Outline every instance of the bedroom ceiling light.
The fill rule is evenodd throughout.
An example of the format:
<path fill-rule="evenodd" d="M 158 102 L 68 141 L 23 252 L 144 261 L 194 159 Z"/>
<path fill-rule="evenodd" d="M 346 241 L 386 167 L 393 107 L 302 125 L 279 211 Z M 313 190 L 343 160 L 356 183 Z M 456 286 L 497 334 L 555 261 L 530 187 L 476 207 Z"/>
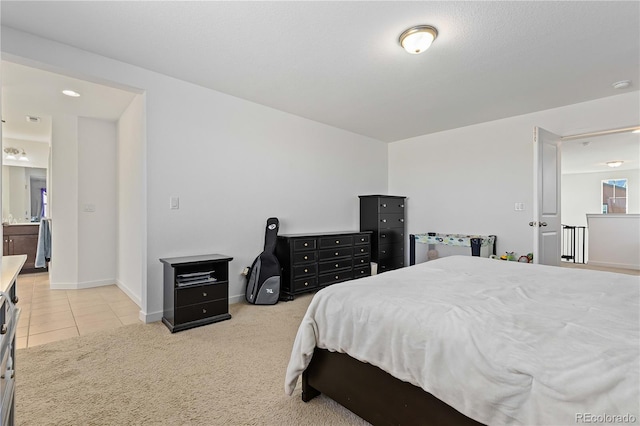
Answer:
<path fill-rule="evenodd" d="M 64 89 L 66 90 L 62 90 L 62 93 L 68 96 L 73 97 L 79 97 L 80 95 L 81 94 L 77 92 L 69 89 Z"/>
<path fill-rule="evenodd" d="M 400 45 L 410 54 L 418 54 L 428 49 L 432 43 L 436 38 L 438 34 L 437 30 L 434 27 L 426 25 L 420 25 L 409 28 L 402 33 L 399 38 Z"/>
<path fill-rule="evenodd" d="M 607 166 L 612 167 L 610 168 L 615 168 L 620 167 L 623 163 L 623 161 L 617 160 L 615 161 L 610 161 L 606 162 Z"/>

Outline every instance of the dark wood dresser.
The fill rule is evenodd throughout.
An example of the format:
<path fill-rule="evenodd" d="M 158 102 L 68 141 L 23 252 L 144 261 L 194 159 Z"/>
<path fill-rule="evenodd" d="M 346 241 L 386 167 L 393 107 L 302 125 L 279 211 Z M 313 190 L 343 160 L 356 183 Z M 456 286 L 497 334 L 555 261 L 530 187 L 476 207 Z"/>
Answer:
<path fill-rule="evenodd" d="M 352 279 L 370 275 L 370 248 L 371 232 L 336 232 L 330 233 L 279 235 L 277 240 L 276 255 L 280 263 L 282 272 L 280 300 L 293 300 L 295 295 L 317 290 L 323 287 Z"/>
<path fill-rule="evenodd" d="M 401 196 L 379 195 L 360 196 L 360 231 L 372 231 L 371 259 L 378 264 L 378 273 L 400 268 L 405 266 L 405 197 Z"/>
<path fill-rule="evenodd" d="M 172 333 L 178 331 L 224 320 L 230 319 L 228 296 L 228 264 L 234 258 L 218 254 L 159 259 L 164 265 L 164 289 L 163 316 L 162 320 Z"/>

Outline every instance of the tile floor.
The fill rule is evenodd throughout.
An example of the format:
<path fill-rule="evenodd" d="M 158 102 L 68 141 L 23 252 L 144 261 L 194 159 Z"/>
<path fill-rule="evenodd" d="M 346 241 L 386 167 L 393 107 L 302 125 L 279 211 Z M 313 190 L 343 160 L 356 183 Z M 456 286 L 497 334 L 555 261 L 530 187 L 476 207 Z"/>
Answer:
<path fill-rule="evenodd" d="M 17 348 L 31 347 L 93 332 L 139 322 L 138 314 L 140 309 L 124 292 L 114 285 L 78 290 L 53 290 L 49 288 L 48 273 L 18 275 L 17 284 L 18 307 L 22 308 L 17 330 Z"/>

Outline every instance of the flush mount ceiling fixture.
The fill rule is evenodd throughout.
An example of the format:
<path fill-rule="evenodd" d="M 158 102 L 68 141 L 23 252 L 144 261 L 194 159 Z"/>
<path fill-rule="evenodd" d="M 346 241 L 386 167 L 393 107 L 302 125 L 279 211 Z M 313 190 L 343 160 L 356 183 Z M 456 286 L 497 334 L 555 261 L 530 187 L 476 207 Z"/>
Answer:
<path fill-rule="evenodd" d="M 62 93 L 66 95 L 66 96 L 73 97 L 79 97 L 80 95 L 81 94 L 73 90 L 67 89 L 63 90 L 62 89 Z"/>
<path fill-rule="evenodd" d="M 619 160 L 615 160 L 617 161 L 610 161 L 606 162 L 607 166 L 612 167 L 610 168 L 615 168 L 620 167 L 623 163 L 623 161 Z"/>
<path fill-rule="evenodd" d="M 631 80 L 621 80 L 623 81 L 619 81 L 612 83 L 612 87 L 615 89 L 624 89 L 628 88 L 631 84 Z"/>
<path fill-rule="evenodd" d="M 438 35 L 436 28 L 428 25 L 417 25 L 406 30 L 400 35 L 399 40 L 400 45 L 410 54 L 418 54 L 423 52 L 429 48 Z"/>

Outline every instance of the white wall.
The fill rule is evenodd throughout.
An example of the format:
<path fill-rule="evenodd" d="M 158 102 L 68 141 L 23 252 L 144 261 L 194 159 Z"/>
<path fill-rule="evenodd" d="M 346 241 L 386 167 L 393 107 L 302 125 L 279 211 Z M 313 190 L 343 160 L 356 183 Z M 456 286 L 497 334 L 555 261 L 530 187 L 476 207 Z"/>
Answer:
<path fill-rule="evenodd" d="M 146 92 L 146 195 L 147 213 L 145 217 L 147 230 L 146 253 L 146 281 L 143 285 L 142 316 L 148 321 L 161 319 L 162 305 L 162 268 L 158 258 L 209 253 L 221 253 L 235 257 L 230 266 L 230 294 L 232 302 L 244 299 L 245 279 L 239 274 L 262 250 L 266 218 L 277 215 L 281 221 L 280 233 L 350 230 L 358 230 L 358 195 L 387 192 L 387 147 L 384 143 L 291 115 L 178 80 L 11 29 L 2 28 L 2 53 L 20 64 L 39 66 L 98 82 L 110 81 L 122 87 L 136 87 Z M 170 196 L 180 196 L 180 210 L 169 210 Z"/>
<path fill-rule="evenodd" d="M 78 287 L 83 288 L 115 283 L 116 267 L 116 214 L 117 210 L 116 197 L 116 122 L 78 117 L 78 212 Z M 54 151 L 58 148 L 54 144 Z"/>
<path fill-rule="evenodd" d="M 49 199 L 51 223 L 51 261 L 49 265 L 50 288 L 76 288 L 78 281 L 78 231 L 79 211 L 78 184 L 79 180 L 78 167 L 78 118 L 73 116 L 57 115 L 52 122 L 52 146 L 56 148 L 51 150 L 50 189 Z"/>
<path fill-rule="evenodd" d="M 637 124 L 640 116 L 640 91 L 538 112 L 394 142 L 389 145 L 389 193 L 407 196 L 407 227 L 409 233 L 435 232 L 456 233 L 497 234 L 497 252 L 514 251 L 522 255 L 533 251 L 533 230 L 527 223 L 532 220 L 533 192 L 533 129 L 537 125 L 561 136 L 621 127 Z M 524 202 L 525 211 L 514 211 L 515 202 Z"/>
<path fill-rule="evenodd" d="M 142 287 L 146 273 L 146 221 L 145 174 L 145 99 L 145 95 L 137 95 L 120 118 L 118 122 L 117 153 L 117 243 L 116 254 L 117 258 L 116 279 L 117 285 L 131 297 L 138 305 L 142 307 Z"/>
<path fill-rule="evenodd" d="M 627 190 L 628 194 L 628 214 L 640 213 L 640 170 L 635 170 L 614 170 L 596 173 L 563 174 L 561 183 L 562 199 L 561 215 L 563 224 L 578 226 L 587 226 L 586 214 L 601 214 L 601 195 L 602 180 L 628 178 Z"/>

